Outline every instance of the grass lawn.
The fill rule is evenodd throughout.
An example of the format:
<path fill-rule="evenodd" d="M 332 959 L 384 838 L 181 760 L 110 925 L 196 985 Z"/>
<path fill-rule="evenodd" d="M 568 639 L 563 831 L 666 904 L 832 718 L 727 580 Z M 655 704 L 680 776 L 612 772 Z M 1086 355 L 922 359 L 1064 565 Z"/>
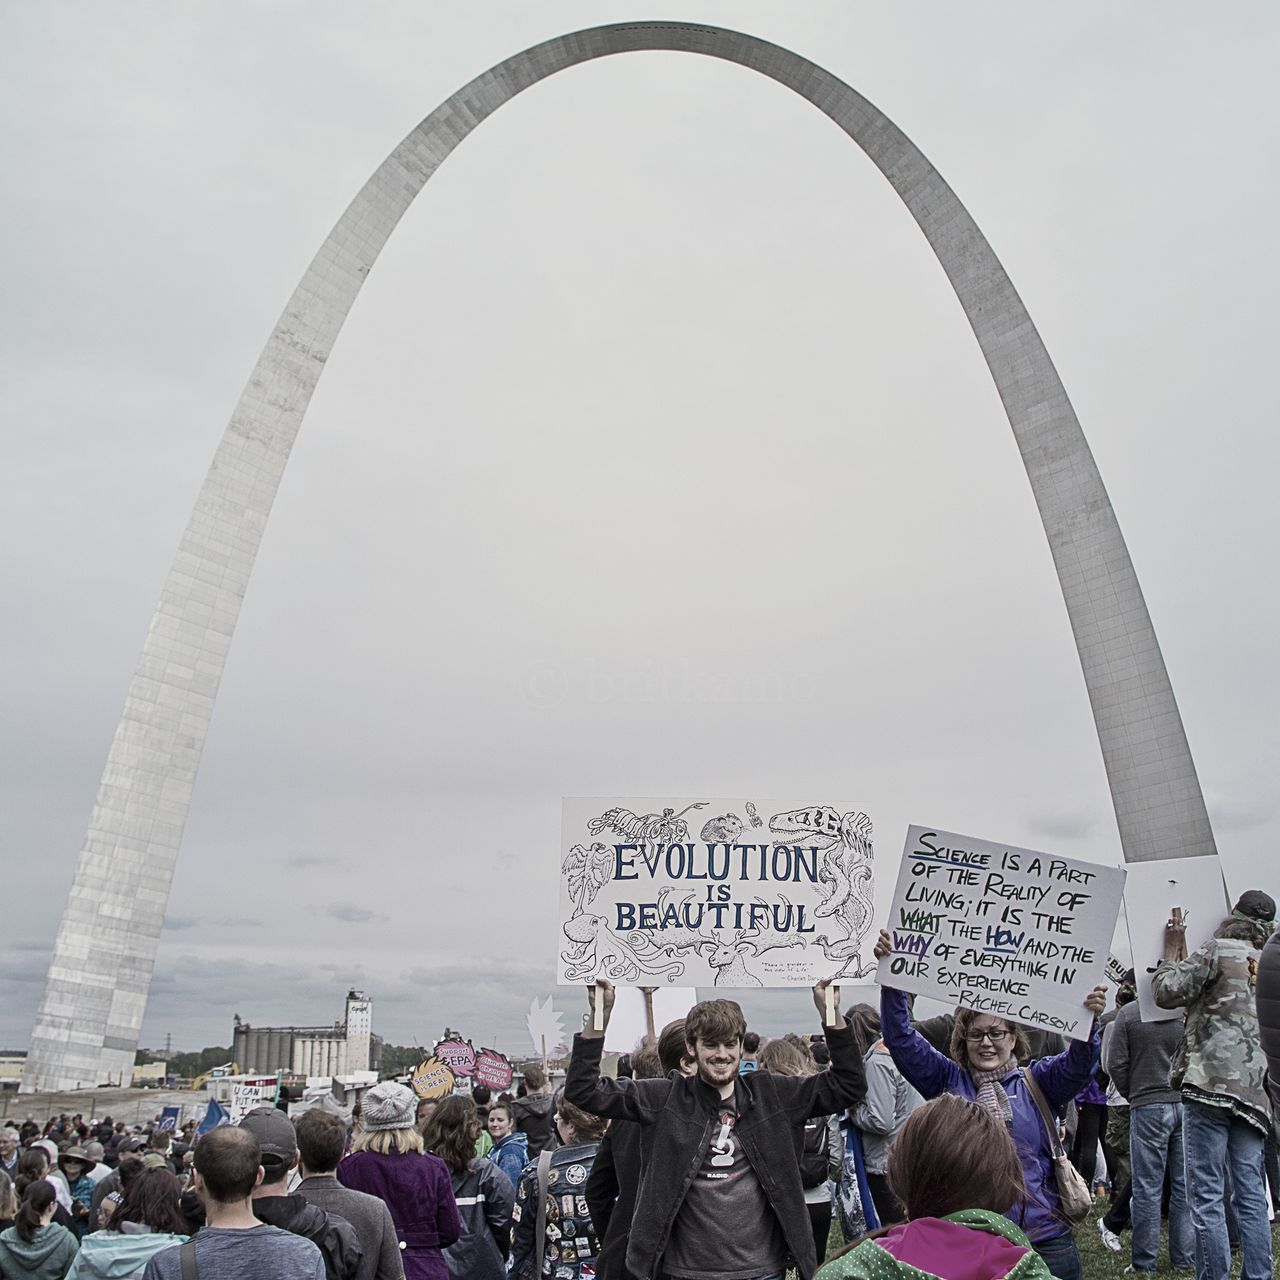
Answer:
<path fill-rule="evenodd" d="M 1085 1280 L 1119 1280 L 1130 1263 L 1129 1232 L 1124 1232 L 1121 1237 L 1123 1248 L 1119 1253 L 1110 1252 L 1103 1246 L 1096 1223 L 1106 1210 L 1106 1203 L 1098 1204 L 1089 1218 L 1075 1229 L 1075 1235 L 1082 1259 Z M 1174 1275 L 1169 1265 L 1163 1231 L 1162 1250 L 1157 1274 Z M 1280 1224 L 1272 1223 L 1272 1240 L 1273 1258 L 1280 1260 Z M 834 1224 L 828 1245 L 828 1255 L 842 1245 L 838 1228 Z M 1237 1254 L 1233 1259 L 1232 1277 L 1239 1277 L 1239 1258 Z"/>

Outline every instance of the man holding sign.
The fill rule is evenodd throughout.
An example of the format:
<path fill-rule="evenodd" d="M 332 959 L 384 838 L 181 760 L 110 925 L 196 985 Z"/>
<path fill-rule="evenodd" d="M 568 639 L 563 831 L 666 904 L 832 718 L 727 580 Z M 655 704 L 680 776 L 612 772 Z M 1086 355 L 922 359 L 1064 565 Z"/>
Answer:
<path fill-rule="evenodd" d="M 697 1066 L 695 1076 L 644 1080 L 612 1080 L 598 1075 L 604 1037 L 614 998 L 614 986 L 601 977 L 591 989 L 599 1015 L 575 1038 L 564 1095 L 584 1111 L 641 1125 L 642 1173 L 626 1256 L 626 1271 L 637 1280 L 733 1277 L 737 1280 L 782 1280 L 790 1255 L 803 1280 L 810 1280 L 818 1264 L 799 1169 L 797 1132 L 808 1118 L 840 1113 L 861 1101 L 866 1091 L 864 1070 L 854 1034 L 838 1014 L 838 991 L 825 979 L 812 988 L 831 1054 L 831 1070 L 803 1078 L 760 1073 L 738 1074 L 746 1022 L 736 1001 L 714 1000 L 697 1003 L 685 1018 L 686 1050 Z"/>

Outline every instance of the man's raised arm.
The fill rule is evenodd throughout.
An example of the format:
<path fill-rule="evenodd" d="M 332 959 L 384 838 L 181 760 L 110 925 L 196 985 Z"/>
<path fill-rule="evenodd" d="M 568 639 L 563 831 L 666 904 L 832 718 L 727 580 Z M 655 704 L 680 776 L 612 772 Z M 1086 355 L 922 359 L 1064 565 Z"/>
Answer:
<path fill-rule="evenodd" d="M 607 979 L 599 978 L 588 989 L 591 1012 L 586 1027 L 574 1036 L 564 1093 L 567 1100 L 588 1113 L 612 1119 L 624 1119 L 639 1123 L 651 1123 L 661 1110 L 670 1092 L 671 1082 L 667 1080 L 615 1080 L 599 1075 L 606 1031 L 615 1000 L 615 988 Z"/>

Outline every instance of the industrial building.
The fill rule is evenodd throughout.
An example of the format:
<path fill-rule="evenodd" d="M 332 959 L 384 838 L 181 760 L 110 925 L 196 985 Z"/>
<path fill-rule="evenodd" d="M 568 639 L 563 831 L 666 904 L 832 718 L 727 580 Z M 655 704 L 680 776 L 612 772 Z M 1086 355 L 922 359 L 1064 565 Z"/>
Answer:
<path fill-rule="evenodd" d="M 372 1001 L 364 994 L 353 989 L 347 994 L 344 1018 L 327 1027 L 254 1027 L 236 1015 L 233 1036 L 233 1058 L 241 1073 L 252 1076 L 273 1074 L 278 1071 L 299 1076 L 350 1076 L 356 1071 L 380 1070 L 382 1039 L 372 1034 Z"/>

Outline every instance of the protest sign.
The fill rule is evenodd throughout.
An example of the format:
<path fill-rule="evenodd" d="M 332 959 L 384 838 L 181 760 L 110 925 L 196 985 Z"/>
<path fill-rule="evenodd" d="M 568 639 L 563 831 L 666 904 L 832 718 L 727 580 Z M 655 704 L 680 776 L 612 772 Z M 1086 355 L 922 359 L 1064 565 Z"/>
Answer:
<path fill-rule="evenodd" d="M 1125 882 L 1125 871 L 919 826 L 910 826 L 890 915 L 891 954 L 879 962 L 879 983 L 1079 1039 L 1089 1038 L 1092 1018 L 1082 1001 L 1101 982 Z"/>
<path fill-rule="evenodd" d="M 233 1077 L 228 1081 L 229 1091 L 225 1105 L 229 1118 L 228 1123 L 238 1124 L 248 1112 L 259 1106 L 274 1106 L 279 1094 L 279 1080 L 278 1076 L 254 1078 Z"/>
<path fill-rule="evenodd" d="M 160 1119 L 156 1126 L 156 1131 L 173 1133 L 177 1131 L 181 1109 L 179 1106 L 166 1106 L 162 1110 Z"/>
<path fill-rule="evenodd" d="M 507 1057 L 494 1049 L 482 1048 L 476 1056 L 474 1064 L 474 1083 L 482 1084 L 494 1091 L 501 1092 L 510 1088 L 514 1074 L 512 1066 Z"/>
<path fill-rule="evenodd" d="M 648 1033 L 648 1024 L 643 992 L 638 988 L 622 988 L 617 991 L 614 1005 L 606 1032 L 605 1051 L 632 1053 Z M 659 1033 L 667 1023 L 684 1017 L 697 1001 L 697 990 L 691 986 L 670 988 L 655 988 L 652 993 L 655 1033 Z"/>
<path fill-rule="evenodd" d="M 1182 1017 L 1182 1009 L 1163 1009 L 1155 1004 L 1151 986 L 1152 973 L 1164 954 L 1164 930 L 1173 908 L 1178 906 L 1183 915 L 1187 952 L 1192 952 L 1209 938 L 1231 910 L 1217 856 L 1146 861 L 1130 864 L 1124 897 L 1142 1021 L 1146 1022 L 1171 1020 Z"/>
<path fill-rule="evenodd" d="M 1112 954 L 1108 954 L 1105 967 L 1105 975 L 1108 981 L 1117 986 L 1122 985 L 1130 967 Z"/>
<path fill-rule="evenodd" d="M 471 1076 L 474 1070 L 476 1056 L 472 1043 L 457 1036 L 453 1036 L 437 1042 L 434 1048 L 434 1056 L 436 1060 L 447 1065 L 456 1077 L 463 1078 Z"/>
<path fill-rule="evenodd" d="M 452 1092 L 455 1085 L 455 1075 L 449 1066 L 432 1056 L 415 1068 L 410 1077 L 410 1085 L 419 1098 L 426 1099 L 446 1097 Z"/>
<path fill-rule="evenodd" d="M 617 984 L 658 986 L 675 983 L 738 987 L 807 986 L 826 976 L 861 977 L 874 968 L 866 935 L 873 921 L 874 863 L 870 818 L 852 807 L 781 800 L 569 798 L 563 804 L 559 933 L 559 983 L 572 986 L 605 976 Z"/>

